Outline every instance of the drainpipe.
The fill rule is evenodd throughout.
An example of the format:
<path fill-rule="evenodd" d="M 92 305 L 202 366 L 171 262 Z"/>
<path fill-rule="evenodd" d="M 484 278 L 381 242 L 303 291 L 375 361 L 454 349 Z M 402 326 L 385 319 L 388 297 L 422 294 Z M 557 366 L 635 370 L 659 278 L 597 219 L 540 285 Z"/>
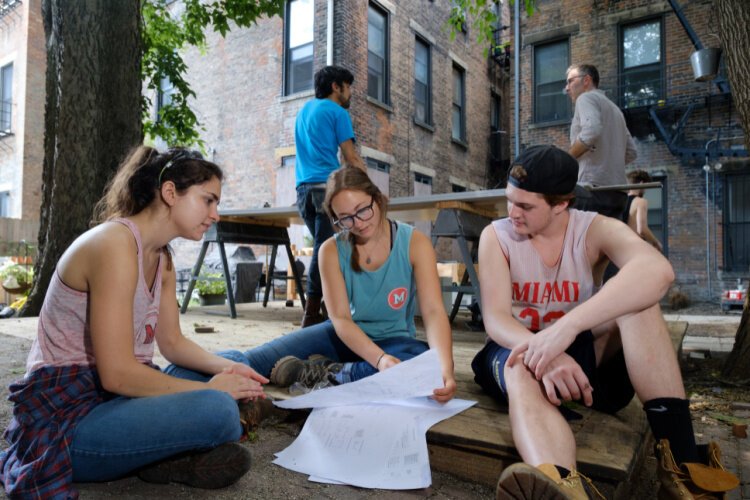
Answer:
<path fill-rule="evenodd" d="M 514 106 L 514 127 L 515 131 L 514 150 L 514 158 L 519 156 L 520 152 L 520 52 L 521 48 L 520 41 L 520 0 L 514 1 L 514 65 L 514 93 L 515 97 Z"/>
<path fill-rule="evenodd" d="M 713 295 L 712 290 L 711 267 L 710 246 L 710 227 L 711 223 L 710 219 L 709 188 L 709 174 L 712 170 L 709 161 L 709 148 L 712 143 L 717 142 L 718 139 L 710 139 L 705 146 L 705 163 L 703 167 L 705 174 L 705 206 L 706 228 L 706 268 L 707 274 L 708 296 L 709 301 L 712 300 Z"/>
<path fill-rule="evenodd" d="M 334 11 L 334 0 L 327 0 L 327 48 L 326 65 L 328 66 L 333 65 L 333 46 L 334 48 L 333 39 Z"/>

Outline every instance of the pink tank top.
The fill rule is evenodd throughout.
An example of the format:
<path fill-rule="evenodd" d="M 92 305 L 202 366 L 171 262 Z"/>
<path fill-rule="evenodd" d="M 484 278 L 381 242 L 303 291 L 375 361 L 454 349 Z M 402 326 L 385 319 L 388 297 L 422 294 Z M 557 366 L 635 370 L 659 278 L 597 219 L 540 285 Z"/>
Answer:
<path fill-rule="evenodd" d="M 27 362 L 27 375 L 43 366 L 96 365 L 90 338 L 90 319 L 88 315 L 89 292 L 82 292 L 71 288 L 64 283 L 56 270 L 53 276 L 43 304 L 38 323 L 38 334 L 33 343 Z M 152 362 L 154 350 L 154 335 L 157 323 L 161 292 L 162 260 L 160 255 L 152 291 L 148 289 L 143 273 L 141 234 L 136 225 L 128 219 L 120 218 L 112 220 L 128 227 L 132 232 L 137 244 L 138 272 L 138 282 L 135 291 L 133 309 L 134 353 L 137 360 L 142 363 Z"/>
<path fill-rule="evenodd" d="M 547 267 L 527 236 L 517 234 L 513 229 L 509 218 L 493 221 L 493 226 L 503 252 L 509 263 L 512 286 L 512 315 L 529 330 L 536 332 L 548 326 L 578 305 L 592 296 L 598 289 L 594 284 L 592 271 L 586 251 L 586 234 L 591 223 L 597 213 L 569 209 L 570 216 L 564 239 L 562 253 L 556 265 L 552 267 Z"/>

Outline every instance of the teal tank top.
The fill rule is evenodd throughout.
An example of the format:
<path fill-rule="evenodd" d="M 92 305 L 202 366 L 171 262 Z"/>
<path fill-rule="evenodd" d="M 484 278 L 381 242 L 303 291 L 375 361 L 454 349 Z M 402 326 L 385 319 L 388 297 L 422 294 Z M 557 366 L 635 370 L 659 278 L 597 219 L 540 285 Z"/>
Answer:
<path fill-rule="evenodd" d="M 352 319 L 372 340 L 379 340 L 401 336 L 415 337 L 416 331 L 414 322 L 416 291 L 413 269 L 410 262 L 409 253 L 413 227 L 399 222 L 390 256 L 377 270 L 356 272 L 351 268 L 350 261 L 352 249 L 345 233 L 339 233 L 335 235 L 340 265 L 346 287 Z"/>

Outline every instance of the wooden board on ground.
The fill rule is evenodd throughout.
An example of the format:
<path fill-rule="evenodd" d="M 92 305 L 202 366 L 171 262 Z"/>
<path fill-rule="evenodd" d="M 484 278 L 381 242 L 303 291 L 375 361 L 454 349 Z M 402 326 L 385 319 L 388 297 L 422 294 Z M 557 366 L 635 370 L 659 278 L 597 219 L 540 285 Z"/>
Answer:
<path fill-rule="evenodd" d="M 520 460 L 513 443 L 507 410 L 488 396 L 474 383 L 470 363 L 484 341 L 484 333 L 454 331 L 454 356 L 458 389 L 456 397 L 477 401 L 477 405 L 464 412 L 434 426 L 427 433 L 431 468 L 447 472 L 467 480 L 490 485 L 494 485 L 505 467 Z M 582 419 L 571 423 L 577 444 L 577 460 L 581 472 L 591 478 L 608 498 L 627 498 L 630 486 L 628 482 L 640 465 L 647 450 L 650 437 L 646 419 L 640 403 L 635 399 L 616 415 L 608 415 L 578 406 L 574 410 L 582 415 Z M 669 322 L 670 335 L 677 351 L 687 330 L 687 322 Z M 289 397 L 286 392 L 277 388 L 269 388 L 268 393 L 283 400 Z"/>

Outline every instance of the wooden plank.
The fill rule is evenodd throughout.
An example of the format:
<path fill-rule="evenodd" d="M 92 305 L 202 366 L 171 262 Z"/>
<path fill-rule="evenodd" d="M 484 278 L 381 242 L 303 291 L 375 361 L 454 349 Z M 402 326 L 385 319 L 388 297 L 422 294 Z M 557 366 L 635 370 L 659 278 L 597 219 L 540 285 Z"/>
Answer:
<path fill-rule="evenodd" d="M 486 208 L 473 205 L 469 203 L 461 201 L 445 201 L 436 203 L 436 209 L 456 209 L 480 215 L 492 219 L 497 218 L 498 215 L 496 210 Z"/>
<path fill-rule="evenodd" d="M 507 410 L 483 392 L 475 382 L 470 365 L 473 358 L 483 345 L 485 334 L 455 330 L 454 335 L 454 357 L 458 390 L 455 397 L 476 401 L 476 405 L 468 410 L 435 425 L 426 433 L 432 469 L 447 472 L 467 480 L 494 486 L 503 468 L 520 460 L 513 441 Z M 597 486 L 615 498 L 628 498 L 629 486 L 628 482 L 648 454 L 650 436 L 646 419 L 640 403 L 635 399 L 616 415 L 609 415 L 581 407 L 574 409 L 584 417 L 580 420 L 571 422 L 577 445 L 577 459 L 580 470 L 597 482 Z M 679 347 L 687 328 L 686 322 L 669 322 L 668 326 L 675 348 Z M 266 393 L 278 399 L 290 398 L 285 389 L 268 387 Z"/>

